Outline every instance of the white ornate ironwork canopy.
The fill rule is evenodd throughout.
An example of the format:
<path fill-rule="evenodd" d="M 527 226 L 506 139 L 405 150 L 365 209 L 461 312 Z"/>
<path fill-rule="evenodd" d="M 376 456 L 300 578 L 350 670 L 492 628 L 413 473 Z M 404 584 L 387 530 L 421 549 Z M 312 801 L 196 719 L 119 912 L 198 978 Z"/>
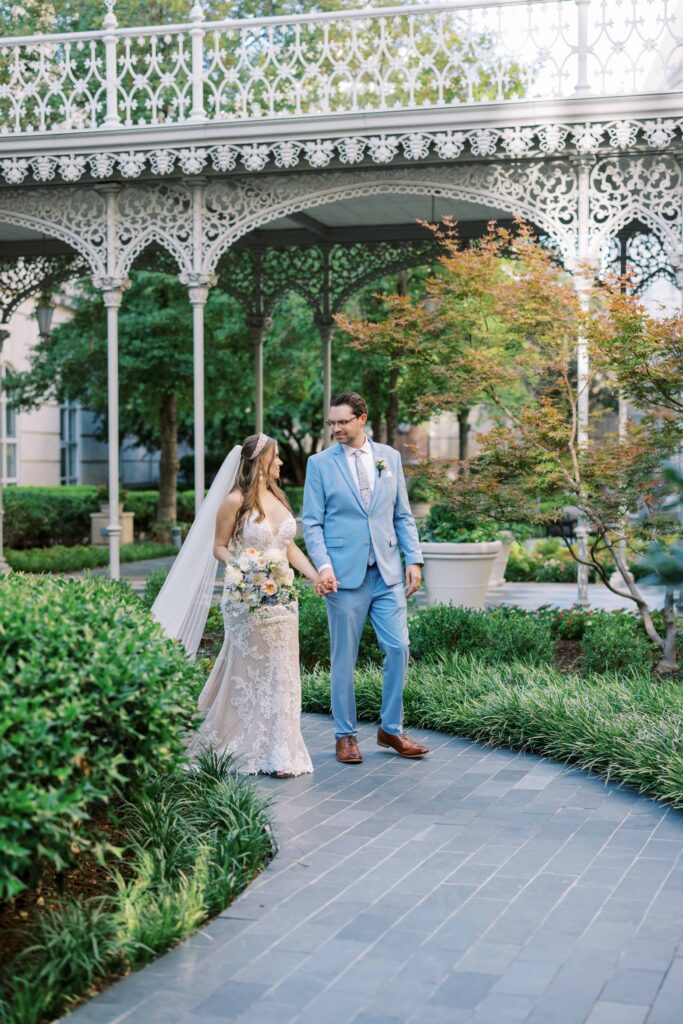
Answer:
<path fill-rule="evenodd" d="M 683 33 L 679 0 L 465 0 L 243 21 L 207 22 L 196 3 L 186 24 L 119 28 L 110 0 L 101 31 L 0 40 L 0 257 L 77 253 L 108 304 L 110 359 L 110 484 L 113 495 L 117 484 L 117 311 L 130 268 L 146 249 L 160 246 L 174 259 L 194 309 L 196 485 L 199 497 L 203 488 L 203 309 L 209 288 L 241 280 L 255 343 L 257 396 L 262 375 L 263 322 L 273 298 L 294 285 L 308 297 L 322 333 L 326 397 L 330 390 L 331 316 L 350 289 L 367 279 L 356 265 L 361 243 L 368 272 L 407 263 L 426 241 L 414 218 L 430 219 L 428 203 L 457 214 L 465 232 L 488 219 L 521 215 L 534 224 L 571 270 L 625 258 L 640 265 L 640 284 L 663 275 L 683 286 Z M 582 423 L 587 418 L 587 355 L 578 338 Z M 118 523 L 112 519 L 112 570 L 116 575 Z"/>

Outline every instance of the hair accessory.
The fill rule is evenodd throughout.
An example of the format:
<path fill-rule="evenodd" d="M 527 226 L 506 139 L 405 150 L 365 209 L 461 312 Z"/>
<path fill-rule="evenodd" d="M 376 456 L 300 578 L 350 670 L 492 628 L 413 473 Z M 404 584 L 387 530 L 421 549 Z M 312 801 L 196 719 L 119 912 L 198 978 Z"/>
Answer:
<path fill-rule="evenodd" d="M 263 450 L 270 439 L 267 435 L 261 432 L 259 435 L 257 443 L 254 451 L 251 457 L 252 460 L 257 458 Z"/>

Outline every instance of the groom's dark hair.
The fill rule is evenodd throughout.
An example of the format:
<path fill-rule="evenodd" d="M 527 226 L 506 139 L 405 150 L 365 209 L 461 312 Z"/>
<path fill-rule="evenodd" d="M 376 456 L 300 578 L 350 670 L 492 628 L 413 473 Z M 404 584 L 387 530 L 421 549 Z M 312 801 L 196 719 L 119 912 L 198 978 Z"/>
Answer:
<path fill-rule="evenodd" d="M 348 405 L 352 410 L 355 416 L 359 416 L 368 413 L 368 408 L 366 403 L 362 396 L 356 392 L 351 391 L 347 392 L 341 392 L 334 395 L 331 399 L 330 405 L 334 407 L 337 406 Z"/>

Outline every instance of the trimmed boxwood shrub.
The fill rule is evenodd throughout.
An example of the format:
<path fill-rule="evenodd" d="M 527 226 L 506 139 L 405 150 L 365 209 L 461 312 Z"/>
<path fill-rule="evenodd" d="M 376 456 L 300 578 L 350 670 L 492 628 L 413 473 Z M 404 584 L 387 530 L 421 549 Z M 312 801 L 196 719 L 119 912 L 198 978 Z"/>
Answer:
<path fill-rule="evenodd" d="M 10 487 L 4 491 L 5 513 L 5 543 L 8 548 L 21 549 L 59 545 L 70 546 L 90 542 L 90 513 L 98 511 L 101 501 L 100 490 L 94 485 L 71 485 L 55 487 Z M 135 513 L 134 527 L 137 535 L 141 533 L 150 534 L 154 529 L 158 499 L 158 490 L 126 491 L 124 509 Z M 194 517 L 194 490 L 178 492 L 178 522 L 191 523 Z"/>
<path fill-rule="evenodd" d="M 55 544 L 72 545 L 88 541 L 90 536 L 90 513 L 99 510 L 98 492 L 96 486 L 71 486 L 67 487 L 9 487 L 4 490 L 5 517 L 4 522 L 6 547 L 22 549 L 47 546 Z"/>
<path fill-rule="evenodd" d="M 465 654 L 470 653 L 489 663 L 521 661 L 537 664 L 553 662 L 554 649 L 550 622 L 545 618 L 529 614 L 519 608 L 505 607 L 483 611 L 443 604 L 431 606 L 409 619 L 411 654 L 414 660 L 421 660 L 453 653 Z"/>
<path fill-rule="evenodd" d="M 47 862 L 62 871 L 76 852 L 93 846 L 89 822 L 116 793 L 133 791 L 145 768 L 166 769 L 182 755 L 184 735 L 192 724 L 197 679 L 180 646 L 168 640 L 127 585 L 98 580 L 69 580 L 10 575 L 0 578 L 0 812 L 4 855 L 0 864 L 0 898 L 11 897 L 38 877 Z"/>
<path fill-rule="evenodd" d="M 620 672 L 624 671 L 647 672 L 652 670 L 658 659 L 658 650 L 647 637 L 638 619 L 634 614 L 627 612 L 594 612 L 586 621 L 582 639 L 582 670 L 587 673 L 603 673 L 609 671 Z"/>

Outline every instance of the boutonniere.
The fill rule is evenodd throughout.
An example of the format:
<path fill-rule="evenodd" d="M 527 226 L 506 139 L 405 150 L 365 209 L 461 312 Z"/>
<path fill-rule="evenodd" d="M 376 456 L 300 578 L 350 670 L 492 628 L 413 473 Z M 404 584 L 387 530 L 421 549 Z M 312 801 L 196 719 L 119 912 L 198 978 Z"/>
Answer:
<path fill-rule="evenodd" d="M 391 477 L 391 472 L 386 469 L 386 462 L 382 457 L 376 461 L 376 468 L 378 473 L 378 477 L 380 477 L 385 470 L 386 477 Z"/>

